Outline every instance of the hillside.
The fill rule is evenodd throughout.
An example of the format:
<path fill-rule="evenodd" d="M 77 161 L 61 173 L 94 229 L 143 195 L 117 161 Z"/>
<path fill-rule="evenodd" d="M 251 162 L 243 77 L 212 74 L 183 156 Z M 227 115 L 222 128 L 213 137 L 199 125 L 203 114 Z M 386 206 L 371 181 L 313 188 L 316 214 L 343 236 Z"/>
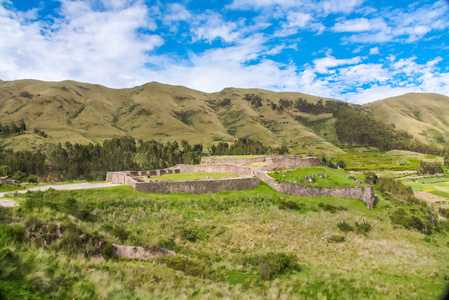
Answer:
<path fill-rule="evenodd" d="M 393 124 L 399 129 L 406 130 L 421 142 L 438 144 L 442 145 L 449 141 L 449 97 L 437 94 L 410 93 L 401 96 L 389 98 L 364 105 L 373 115 L 377 119 Z"/>
<path fill-rule="evenodd" d="M 342 142 L 338 140 L 334 124 L 336 120 L 328 103 L 335 105 L 349 105 L 345 102 L 298 93 L 276 92 L 258 89 L 227 88 L 217 93 L 206 93 L 180 86 L 174 86 L 153 82 L 129 89 L 113 89 L 98 85 L 72 81 L 54 82 L 45 82 L 34 80 L 21 80 L 9 82 L 0 81 L 0 122 L 4 124 L 24 120 L 29 130 L 24 134 L 2 139 L 1 143 L 16 149 L 29 149 L 66 141 L 77 143 L 100 142 L 107 138 L 130 135 L 137 139 L 149 140 L 154 139 L 160 142 L 188 140 L 191 144 L 199 143 L 206 145 L 220 141 L 230 142 L 243 136 L 259 140 L 266 145 L 277 147 L 284 144 L 295 151 L 304 152 L 324 152 L 334 154 L 343 152 L 336 145 Z M 374 102 L 363 106 L 377 120 L 393 124 L 399 129 L 406 130 L 423 143 L 435 143 L 441 145 L 449 140 L 449 97 L 435 94 L 409 94 Z M 47 133 L 48 139 L 32 133 L 35 128 Z"/>
<path fill-rule="evenodd" d="M 24 134 L 8 140 L 14 148 L 25 149 L 37 145 L 66 141 L 84 143 L 91 141 L 101 141 L 106 138 L 128 135 L 144 140 L 155 139 L 161 142 L 186 139 L 191 143 L 207 144 L 216 141 L 232 141 L 236 138 L 243 137 L 256 138 L 271 146 L 279 146 L 284 143 L 298 149 L 313 147 L 339 152 L 340 150 L 327 141 L 334 141 L 336 136 L 332 132 L 332 114 L 312 115 L 300 112 L 291 107 L 284 110 L 279 101 L 283 99 L 293 103 L 300 98 L 315 104 L 320 98 L 299 93 L 278 93 L 264 90 L 228 88 L 216 93 L 205 93 L 179 86 L 172 86 L 153 82 L 130 89 L 113 89 L 102 86 L 71 81 L 55 82 L 45 82 L 33 80 L 22 80 L 10 82 L 0 81 L 0 119 L 2 123 L 17 122 L 23 118 L 30 130 L 37 128 L 46 132 L 50 136 L 46 139 L 34 134 Z M 261 100 L 251 103 L 247 95 Z M 273 109 L 273 102 L 278 109 Z"/>

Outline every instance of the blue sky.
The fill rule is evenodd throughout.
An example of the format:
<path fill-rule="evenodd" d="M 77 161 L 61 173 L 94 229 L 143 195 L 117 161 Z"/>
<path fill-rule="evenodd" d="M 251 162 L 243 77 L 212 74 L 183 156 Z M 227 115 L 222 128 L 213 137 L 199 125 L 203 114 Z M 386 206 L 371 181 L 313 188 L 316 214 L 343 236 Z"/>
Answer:
<path fill-rule="evenodd" d="M 72 80 L 100 84 L 116 88 L 132 87 L 152 81 L 185 86 L 207 92 L 215 92 L 227 87 L 260 88 L 278 91 L 293 91 L 350 101 L 361 104 L 410 92 L 440 93 L 449 96 L 449 1 L 435 1 L 301 0 L 149 1 L 115 0 L 56 1 L 22 0 L 18 1 L 0 0 L 0 80 L 12 80 L 29 78 L 49 81 Z"/>

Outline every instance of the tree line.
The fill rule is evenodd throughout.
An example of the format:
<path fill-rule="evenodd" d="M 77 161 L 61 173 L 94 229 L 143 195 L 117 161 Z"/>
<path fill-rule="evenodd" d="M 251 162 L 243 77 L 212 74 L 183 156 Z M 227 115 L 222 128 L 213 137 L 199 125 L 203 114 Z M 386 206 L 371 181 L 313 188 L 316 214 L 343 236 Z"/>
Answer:
<path fill-rule="evenodd" d="M 220 142 L 217 146 L 213 145 L 208 149 L 211 156 L 220 155 L 256 155 L 279 154 L 284 154 L 288 153 L 288 149 L 286 145 L 276 148 L 272 148 L 271 146 L 265 146 L 259 141 L 254 140 L 247 138 L 240 138 L 236 141 L 230 145 L 226 142 Z"/>
<path fill-rule="evenodd" d="M 109 139 L 105 140 L 102 145 L 90 143 L 85 145 L 68 143 L 55 145 L 54 149 L 45 153 L 41 151 L 32 152 L 28 151 L 17 151 L 0 149 L 0 175 L 7 176 L 19 181 L 36 181 L 36 176 L 48 181 L 57 181 L 77 179 L 99 180 L 103 179 L 107 171 L 117 171 L 142 169 L 147 170 L 164 168 L 179 164 L 199 164 L 203 153 L 203 146 L 199 144 L 191 145 L 184 139 L 179 145 L 176 141 L 163 144 L 153 140 L 148 141 L 136 140 L 132 137 L 127 137 Z M 285 145 L 279 148 L 275 148 L 264 146 L 259 142 L 246 138 L 241 138 L 231 145 L 223 142 L 209 147 L 210 155 L 230 155 L 287 153 L 288 149 Z"/>
<path fill-rule="evenodd" d="M 25 123 L 23 119 L 21 119 L 18 124 L 12 122 L 8 124 L 4 124 L 0 123 L 0 134 L 8 135 L 19 134 L 25 132 L 27 128 Z"/>

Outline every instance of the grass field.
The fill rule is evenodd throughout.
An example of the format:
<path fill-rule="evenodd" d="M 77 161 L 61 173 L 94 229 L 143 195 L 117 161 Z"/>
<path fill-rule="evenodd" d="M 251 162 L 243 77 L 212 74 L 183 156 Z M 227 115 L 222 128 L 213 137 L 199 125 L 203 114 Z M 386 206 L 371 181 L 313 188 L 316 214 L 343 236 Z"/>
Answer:
<path fill-rule="evenodd" d="M 296 197 L 280 194 L 263 184 L 259 187 L 245 192 L 224 192 L 211 195 L 167 194 L 161 195 L 146 194 L 125 186 L 103 189 L 71 191 L 50 191 L 17 196 L 22 208 L 1 209 L 0 217 L 32 230 L 37 218 L 46 225 L 38 227 L 42 238 L 48 237 L 48 230 L 55 222 L 78 228 L 86 235 L 92 235 L 113 243 L 157 249 L 162 246 L 187 258 L 146 260 L 108 259 L 99 256 L 86 256 L 83 244 L 70 244 L 71 238 L 78 242 L 77 237 L 64 234 L 60 242 L 54 241 L 46 245 L 12 242 L 0 239 L 0 295 L 11 298 L 65 298 L 88 299 L 96 298 L 119 299 L 128 298 L 139 299 L 172 298 L 187 299 L 246 298 L 321 299 L 342 298 L 349 299 L 364 298 L 383 299 L 412 298 L 423 299 L 436 298 L 444 290 L 449 274 L 449 238 L 446 233 L 435 233 L 428 237 L 421 233 L 403 229 L 391 223 L 388 216 L 397 206 L 409 210 L 408 206 L 383 198 L 374 210 L 367 210 L 363 202 L 353 199 Z M 337 226 L 342 220 L 353 226 L 357 222 L 370 224 L 371 230 L 365 233 L 343 232 Z"/>
<path fill-rule="evenodd" d="M 418 153 L 408 151 L 396 150 L 385 152 L 368 149 L 364 149 L 361 151 L 347 151 L 346 153 L 338 155 L 332 158 L 335 160 L 341 159 L 345 161 L 347 170 L 415 170 L 419 165 L 420 160 L 432 161 L 436 160 L 442 162 L 442 158 L 437 156 Z"/>
<path fill-rule="evenodd" d="M 344 170 L 340 169 L 332 169 L 325 167 L 302 167 L 304 168 L 299 168 L 292 171 L 281 171 L 269 173 L 269 175 L 279 181 L 295 182 L 301 184 L 319 186 L 337 187 L 346 186 L 358 186 L 358 184 L 353 180 L 346 178 L 349 176 L 360 179 L 364 180 L 364 174 L 354 175 L 350 174 Z M 315 182 L 311 183 L 304 183 L 303 180 L 305 176 L 313 176 L 313 174 L 325 174 L 329 176 L 326 178 L 321 178 L 315 177 Z"/>
<path fill-rule="evenodd" d="M 145 176 L 139 177 L 145 180 L 168 180 L 174 181 L 185 180 L 199 180 L 208 179 L 206 178 L 214 179 L 230 177 L 238 177 L 239 175 L 231 173 L 182 173 L 178 174 L 166 174 L 159 176 L 151 176 L 150 179 L 149 179 Z"/>
<path fill-rule="evenodd" d="M 0 192 L 6 192 L 19 190 L 23 190 L 23 188 L 19 186 L 17 186 L 10 184 L 3 184 L 5 185 L 0 185 Z"/>
<path fill-rule="evenodd" d="M 414 192 L 427 192 L 440 197 L 444 199 L 449 201 L 449 176 L 434 176 L 436 177 L 409 179 L 403 180 L 403 183 L 409 186 L 411 186 Z"/>

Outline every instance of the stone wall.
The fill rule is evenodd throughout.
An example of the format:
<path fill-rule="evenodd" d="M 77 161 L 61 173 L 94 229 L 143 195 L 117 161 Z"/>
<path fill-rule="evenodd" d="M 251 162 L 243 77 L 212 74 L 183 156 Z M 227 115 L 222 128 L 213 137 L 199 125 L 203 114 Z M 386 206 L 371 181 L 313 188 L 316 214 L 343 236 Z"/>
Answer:
<path fill-rule="evenodd" d="M 233 165 L 182 165 L 180 164 L 168 169 L 179 169 L 181 173 L 232 173 L 240 175 L 249 176 L 254 176 L 253 168 Z"/>
<path fill-rule="evenodd" d="M 255 177 L 244 177 L 240 178 L 234 177 L 236 178 L 210 179 L 203 180 L 169 181 L 151 181 L 139 182 L 135 181 L 130 185 L 137 190 L 148 193 L 180 193 L 203 194 L 208 194 L 226 191 L 239 191 L 251 189 L 259 186 L 260 184 L 259 179 Z"/>
<path fill-rule="evenodd" d="M 273 156 L 263 156 L 261 155 L 262 156 L 248 158 L 244 158 L 222 157 L 202 157 L 201 160 L 201 164 L 241 164 L 252 163 L 263 162 L 263 158 L 265 157 L 265 158 L 267 162 L 271 162 L 271 157 Z"/>
<path fill-rule="evenodd" d="M 326 197 L 331 196 L 343 198 L 348 198 L 359 199 L 365 202 L 368 209 L 372 209 L 374 204 L 375 196 L 373 187 L 350 186 L 348 187 L 322 187 L 307 185 L 303 185 L 291 182 L 285 182 L 279 183 L 265 172 L 258 171 L 254 173 L 258 178 L 265 182 L 275 190 L 284 194 L 308 197 Z"/>
<path fill-rule="evenodd" d="M 287 168 L 305 167 L 316 166 L 322 166 L 321 162 L 318 158 L 314 157 L 299 158 L 297 157 L 288 156 L 288 157 L 277 158 L 273 158 L 271 164 L 265 166 L 261 166 L 257 168 L 260 171 L 268 171 L 272 170 L 276 168 L 280 169 Z"/>

